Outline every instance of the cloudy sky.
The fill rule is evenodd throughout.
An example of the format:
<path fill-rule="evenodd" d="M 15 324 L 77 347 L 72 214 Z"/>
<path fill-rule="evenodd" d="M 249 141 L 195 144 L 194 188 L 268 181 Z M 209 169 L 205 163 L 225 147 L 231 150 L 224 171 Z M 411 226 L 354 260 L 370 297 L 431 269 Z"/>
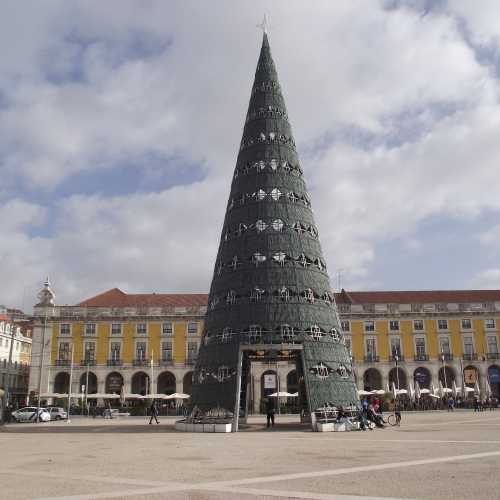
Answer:
<path fill-rule="evenodd" d="M 31 1 L 3 0 L 0 21 L 0 303 L 30 309 L 45 276 L 50 275 L 59 304 L 74 303 L 115 286 L 129 292 L 206 292 L 209 284 L 261 40 L 256 26 L 266 11 L 271 19 L 270 39 L 333 283 L 349 289 L 435 289 L 500 287 L 500 2 L 496 0 L 407 0 L 314 1 L 263 1 L 59 0 Z"/>

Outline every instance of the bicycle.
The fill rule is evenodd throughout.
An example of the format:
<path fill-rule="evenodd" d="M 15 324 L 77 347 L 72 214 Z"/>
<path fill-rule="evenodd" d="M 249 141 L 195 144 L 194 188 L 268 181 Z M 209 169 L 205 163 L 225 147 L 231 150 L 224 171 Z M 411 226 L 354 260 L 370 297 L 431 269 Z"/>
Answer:
<path fill-rule="evenodd" d="M 401 415 L 398 413 L 394 412 L 387 417 L 387 419 L 384 419 L 383 422 L 390 425 L 391 426 L 399 426 L 401 421 Z"/>

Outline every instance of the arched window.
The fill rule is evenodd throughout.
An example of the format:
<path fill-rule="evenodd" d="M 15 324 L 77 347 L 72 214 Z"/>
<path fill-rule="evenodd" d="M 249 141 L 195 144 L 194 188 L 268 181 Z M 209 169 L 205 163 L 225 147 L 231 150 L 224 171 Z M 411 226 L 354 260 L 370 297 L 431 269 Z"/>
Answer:
<path fill-rule="evenodd" d="M 340 342 L 342 340 L 342 336 L 336 328 L 332 328 L 330 331 L 330 333 L 334 341 Z"/>
<path fill-rule="evenodd" d="M 323 296 L 323 300 L 326 302 L 324 303 L 331 304 L 332 300 L 330 294 L 327 292 L 325 292 Z"/>
<path fill-rule="evenodd" d="M 247 230 L 247 226 L 245 224 L 241 223 L 240 223 L 238 227 L 238 235 L 240 235 L 240 236 Z"/>
<path fill-rule="evenodd" d="M 260 161 L 256 163 L 257 167 L 257 171 L 260 172 L 264 170 L 265 170 L 265 166 L 266 166 L 264 161 Z"/>
<path fill-rule="evenodd" d="M 272 159 L 270 162 L 270 167 L 272 171 L 276 171 L 278 167 L 278 163 L 276 159 Z"/>
<path fill-rule="evenodd" d="M 293 203 L 297 202 L 299 198 L 298 197 L 293 191 L 292 191 L 288 193 L 287 196 L 290 202 L 291 201 Z"/>

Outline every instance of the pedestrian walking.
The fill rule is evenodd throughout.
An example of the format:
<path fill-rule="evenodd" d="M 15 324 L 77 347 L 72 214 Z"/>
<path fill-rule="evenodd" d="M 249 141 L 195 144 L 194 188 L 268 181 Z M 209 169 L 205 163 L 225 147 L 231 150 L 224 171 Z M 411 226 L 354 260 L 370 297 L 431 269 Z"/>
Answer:
<path fill-rule="evenodd" d="M 451 396 L 448 400 L 448 411 L 454 411 L 454 400 Z"/>
<path fill-rule="evenodd" d="M 155 400 L 153 398 L 153 400 L 150 407 L 150 419 L 149 424 L 152 425 L 153 417 L 158 425 L 160 423 L 158 419 L 158 410 L 157 405 Z"/>
<path fill-rule="evenodd" d="M 267 428 L 272 427 L 274 427 L 275 419 L 275 407 L 274 402 L 271 397 L 270 399 L 269 396 L 266 400 L 265 405 L 267 421 Z"/>

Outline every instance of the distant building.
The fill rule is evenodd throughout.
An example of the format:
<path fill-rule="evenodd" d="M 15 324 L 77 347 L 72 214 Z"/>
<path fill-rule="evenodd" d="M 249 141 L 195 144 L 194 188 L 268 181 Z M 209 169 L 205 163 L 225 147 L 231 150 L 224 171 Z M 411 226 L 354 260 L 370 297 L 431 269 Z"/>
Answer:
<path fill-rule="evenodd" d="M 31 321 L 21 311 L 9 309 L 0 305 L 0 388 L 3 392 L 8 388 L 10 393 L 9 402 L 17 406 L 25 404 L 28 394 L 28 388 L 29 370 L 31 355 Z"/>
<path fill-rule="evenodd" d="M 201 337 L 208 296 L 203 294 L 127 294 L 116 288 L 72 306 L 54 305 L 53 294 L 47 281 L 43 294 L 43 300 L 35 306 L 32 369 L 30 380 L 30 391 L 37 393 L 40 369 L 40 341 L 45 338 L 44 361 L 42 369 L 42 393 L 66 393 L 68 388 L 71 354 L 74 347 L 74 368 L 72 393 L 79 393 L 88 380 L 88 393 L 118 393 L 122 391 L 128 394 L 190 392 L 193 372 Z M 335 298 L 346 343 L 352 354 L 358 389 L 384 389 L 393 382 L 403 389 L 416 380 L 423 388 L 455 385 L 473 387 L 477 384 L 483 392 L 487 381 L 495 395 L 500 396 L 499 328 L 500 324 L 500 290 L 350 292 L 342 290 Z M 282 391 L 296 392 L 298 383 L 293 365 L 282 361 L 274 364 L 256 363 L 252 376 L 250 405 L 256 412 L 270 375 L 279 373 L 277 384 Z M 148 384 L 152 375 L 153 385 Z"/>

